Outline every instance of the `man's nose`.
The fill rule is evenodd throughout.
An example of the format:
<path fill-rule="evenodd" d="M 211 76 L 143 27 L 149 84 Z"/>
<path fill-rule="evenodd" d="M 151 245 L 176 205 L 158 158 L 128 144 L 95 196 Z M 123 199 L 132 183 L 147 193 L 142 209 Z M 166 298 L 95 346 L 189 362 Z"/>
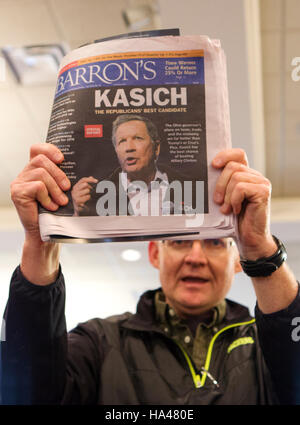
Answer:
<path fill-rule="evenodd" d="M 208 260 L 205 252 L 203 248 L 200 240 L 195 240 L 197 241 L 193 241 L 191 248 L 188 252 L 185 257 L 185 262 L 195 265 L 203 264 L 207 264 Z"/>
<path fill-rule="evenodd" d="M 128 138 L 125 143 L 125 148 L 126 152 L 131 152 L 135 150 L 136 150 L 135 143 L 133 139 L 132 138 Z"/>

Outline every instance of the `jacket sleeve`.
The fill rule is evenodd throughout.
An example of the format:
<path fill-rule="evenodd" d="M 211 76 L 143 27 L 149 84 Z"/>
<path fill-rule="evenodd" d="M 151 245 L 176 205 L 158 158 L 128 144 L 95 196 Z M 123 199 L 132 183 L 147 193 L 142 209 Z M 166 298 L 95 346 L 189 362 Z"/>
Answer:
<path fill-rule="evenodd" d="M 56 282 L 46 286 L 35 285 L 26 280 L 18 267 L 14 272 L 11 281 L 8 300 L 4 314 L 2 329 L 4 334 L 1 343 L 1 388 L 2 404 L 47 404 L 57 402 L 63 389 L 66 352 L 66 329 L 64 313 L 65 295 L 64 281 L 61 271 Z"/>
<path fill-rule="evenodd" d="M 298 287 L 298 293 L 295 299 L 286 309 L 270 314 L 263 314 L 256 304 L 255 312 L 259 338 L 264 358 L 271 376 L 272 381 L 280 404 L 300 404 L 300 328 L 298 325 L 299 333 L 299 339 L 294 325 L 296 322 L 300 325 L 300 291 Z"/>
<path fill-rule="evenodd" d="M 91 403 L 95 401 L 97 368 L 99 368 L 99 356 L 96 348 L 100 337 L 96 337 L 95 324 L 79 327 L 67 336 L 64 310 L 65 302 L 65 288 L 63 275 L 60 270 L 58 279 L 50 285 L 44 286 L 35 285 L 26 280 L 18 267 L 13 274 L 11 282 L 9 296 L 4 315 L 1 348 L 1 404 L 32 404 Z"/>

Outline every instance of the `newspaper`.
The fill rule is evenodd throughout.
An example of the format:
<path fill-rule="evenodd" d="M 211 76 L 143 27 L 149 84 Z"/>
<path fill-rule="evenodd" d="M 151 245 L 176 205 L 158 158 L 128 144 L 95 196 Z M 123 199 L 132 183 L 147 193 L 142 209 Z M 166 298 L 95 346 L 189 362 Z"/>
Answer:
<path fill-rule="evenodd" d="M 218 40 L 212 40 L 205 36 L 182 36 L 164 31 L 153 34 L 144 34 L 108 39 L 83 46 L 67 54 L 61 63 L 46 142 L 55 144 L 64 154 L 65 159 L 61 167 L 73 185 L 67 193 L 70 202 L 53 213 L 40 207 L 39 218 L 41 236 L 44 241 L 53 240 L 68 242 L 95 242 L 111 240 L 130 240 L 172 238 L 210 238 L 234 236 L 236 223 L 233 215 L 223 215 L 213 200 L 213 191 L 220 171 L 213 169 L 210 163 L 218 151 L 231 147 L 229 111 L 225 55 Z"/>

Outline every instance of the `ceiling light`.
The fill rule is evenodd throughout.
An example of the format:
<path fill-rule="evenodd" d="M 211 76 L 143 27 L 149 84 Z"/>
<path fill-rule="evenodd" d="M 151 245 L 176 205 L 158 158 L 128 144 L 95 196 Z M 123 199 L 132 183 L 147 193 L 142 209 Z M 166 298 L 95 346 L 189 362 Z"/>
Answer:
<path fill-rule="evenodd" d="M 147 2 L 143 4 L 139 4 L 139 2 L 132 2 L 127 8 L 122 11 L 122 16 L 126 25 L 129 30 L 139 30 L 146 27 L 150 26 L 156 28 L 160 27 L 160 19 L 159 14 L 158 5 L 156 1 L 152 1 L 151 3 Z"/>
<path fill-rule="evenodd" d="M 151 9 L 147 6 L 140 6 L 136 7 L 132 7 L 127 9 L 122 12 L 123 18 L 127 27 L 131 29 L 132 30 L 136 30 L 144 27 L 150 24 L 152 15 Z"/>
<path fill-rule="evenodd" d="M 69 49 L 64 43 L 58 44 L 37 45 L 18 47 L 6 46 L 2 48 L 2 52 L 8 64 L 16 77 L 18 82 L 22 85 L 31 85 L 52 84 L 56 82 L 59 66 L 62 59 Z"/>
<path fill-rule="evenodd" d="M 141 253 L 138 251 L 134 249 L 127 249 L 123 251 L 121 255 L 122 259 L 126 261 L 132 261 L 130 262 L 138 261 L 141 257 Z"/>

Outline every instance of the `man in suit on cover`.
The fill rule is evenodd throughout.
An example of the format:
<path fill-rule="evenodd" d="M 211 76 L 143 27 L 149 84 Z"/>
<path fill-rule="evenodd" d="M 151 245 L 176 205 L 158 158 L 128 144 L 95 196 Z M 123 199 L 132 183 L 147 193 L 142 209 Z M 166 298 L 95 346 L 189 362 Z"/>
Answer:
<path fill-rule="evenodd" d="M 156 166 L 160 151 L 160 141 L 157 129 L 153 122 L 146 118 L 139 115 L 125 114 L 117 117 L 113 124 L 112 133 L 112 140 L 120 166 L 101 182 L 93 176 L 83 177 L 73 186 L 72 195 L 74 210 L 74 215 L 141 215 L 146 216 L 150 215 L 179 214 L 190 212 L 195 204 L 195 184 L 191 182 L 189 178 L 180 174 L 173 169 L 164 165 Z M 189 196 L 182 197 L 184 187 L 189 192 Z M 110 210 L 108 203 L 113 206 Z M 183 184 L 188 181 L 189 186 Z"/>

